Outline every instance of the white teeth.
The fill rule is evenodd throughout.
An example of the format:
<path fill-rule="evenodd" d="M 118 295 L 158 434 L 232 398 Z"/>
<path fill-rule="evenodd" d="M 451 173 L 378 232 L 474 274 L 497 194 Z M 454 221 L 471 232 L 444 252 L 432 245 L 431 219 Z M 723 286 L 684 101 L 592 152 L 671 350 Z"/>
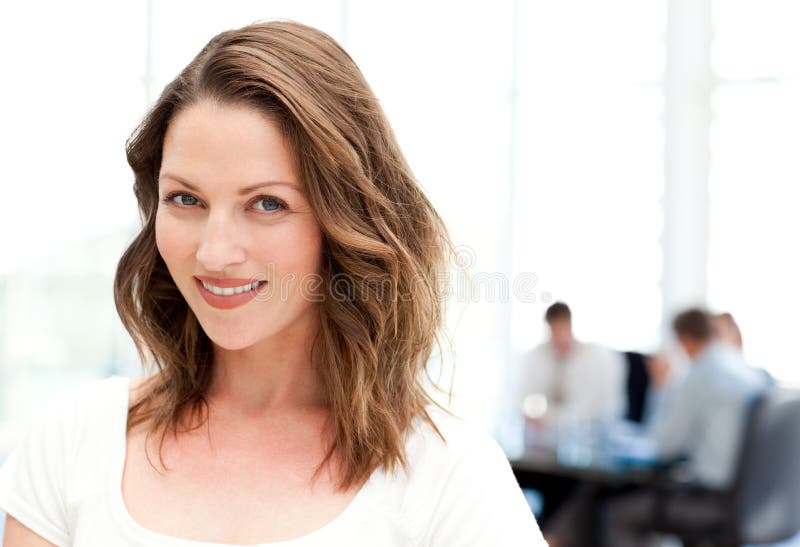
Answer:
<path fill-rule="evenodd" d="M 239 287 L 227 288 L 222 288 L 211 285 L 203 281 L 201 282 L 205 288 L 214 294 L 222 296 L 228 296 L 245 292 L 253 289 L 266 282 L 264 281 L 257 281 L 253 283 Z"/>

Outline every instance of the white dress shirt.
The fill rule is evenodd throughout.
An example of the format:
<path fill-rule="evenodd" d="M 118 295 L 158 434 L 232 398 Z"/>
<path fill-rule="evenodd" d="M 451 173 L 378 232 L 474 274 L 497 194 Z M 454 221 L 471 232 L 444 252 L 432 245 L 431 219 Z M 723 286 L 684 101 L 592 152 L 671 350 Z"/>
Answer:
<path fill-rule="evenodd" d="M 540 395 L 547 399 L 546 411 L 542 417 L 546 425 L 563 426 L 582 421 L 610 421 L 621 417 L 626 407 L 625 384 L 627 377 L 625 362 L 621 354 L 596 344 L 574 341 L 570 350 L 562 358 L 557 354 L 550 342 L 543 343 L 526 354 L 523 358 L 519 392 L 517 396 L 517 410 L 522 411 L 526 398 L 532 395 Z"/>

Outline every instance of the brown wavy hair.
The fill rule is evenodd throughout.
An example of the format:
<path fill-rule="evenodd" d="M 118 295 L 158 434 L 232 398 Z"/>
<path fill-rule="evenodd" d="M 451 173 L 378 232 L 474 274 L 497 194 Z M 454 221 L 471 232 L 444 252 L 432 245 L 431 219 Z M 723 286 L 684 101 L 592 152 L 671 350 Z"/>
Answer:
<path fill-rule="evenodd" d="M 403 448 L 405 434 L 418 416 L 437 429 L 425 407 L 436 403 L 431 395 L 427 365 L 436 343 L 442 356 L 444 305 L 441 282 L 455 251 L 444 224 L 411 172 L 382 108 L 355 62 L 329 35 L 311 27 L 288 20 L 261 21 L 216 35 L 165 89 L 126 143 L 127 160 L 135 175 L 134 189 L 143 226 L 120 258 L 114 281 L 115 303 L 122 322 L 133 339 L 145 370 L 153 372 L 143 386 L 143 394 L 129 409 L 128 430 L 144 423 L 149 435 L 161 431 L 161 448 L 168 429 L 177 434 L 183 416 L 209 410 L 204 396 L 210 384 L 213 346 L 173 281 L 157 249 L 155 239 L 155 217 L 158 204 L 157 181 L 166 129 L 174 115 L 200 101 L 257 108 L 279 124 L 293 153 L 303 187 L 323 234 L 322 276 L 327 296 L 319 303 L 321 324 L 312 346 L 313 361 L 325 387 L 332 423 L 330 446 L 316 473 L 336 455 L 340 465 L 336 485 L 344 490 L 365 480 L 378 466 L 388 470 L 407 465 Z M 342 279 L 347 288 L 342 298 Z"/>

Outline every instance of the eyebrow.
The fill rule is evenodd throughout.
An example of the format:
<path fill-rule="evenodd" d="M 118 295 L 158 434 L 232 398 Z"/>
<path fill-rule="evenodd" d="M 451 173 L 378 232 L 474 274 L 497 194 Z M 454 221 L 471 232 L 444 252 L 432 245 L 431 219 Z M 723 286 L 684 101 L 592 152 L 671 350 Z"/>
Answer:
<path fill-rule="evenodd" d="M 286 186 L 297 191 L 300 191 L 296 185 L 292 183 L 284 181 L 264 181 L 240 188 L 237 193 L 241 196 L 248 194 L 258 189 L 269 186 L 279 185 Z M 192 190 L 200 192 L 199 188 L 191 184 L 179 176 L 169 173 L 164 173 L 159 176 L 159 179 L 164 178 L 169 178 L 179 183 Z"/>

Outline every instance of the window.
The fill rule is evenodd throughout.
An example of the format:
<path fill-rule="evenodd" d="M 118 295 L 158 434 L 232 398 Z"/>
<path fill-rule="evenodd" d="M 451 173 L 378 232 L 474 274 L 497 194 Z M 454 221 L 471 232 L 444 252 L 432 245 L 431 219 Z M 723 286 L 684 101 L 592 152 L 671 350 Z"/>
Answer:
<path fill-rule="evenodd" d="M 800 67 L 795 54 L 800 48 L 800 39 L 793 24 L 800 18 L 800 6 L 790 1 L 753 2 L 718 0 L 713 3 L 714 27 L 711 61 L 717 84 L 712 95 L 711 160 L 709 177 L 710 215 L 710 239 L 708 263 L 708 301 L 716 309 L 732 312 L 742 328 L 746 356 L 754 364 L 769 369 L 778 379 L 794 384 L 800 383 L 800 372 L 793 357 L 793 340 L 797 326 L 796 316 L 800 301 L 800 260 L 797 251 L 800 217 L 795 210 L 800 198 L 800 165 L 796 159 L 800 146 Z"/>

